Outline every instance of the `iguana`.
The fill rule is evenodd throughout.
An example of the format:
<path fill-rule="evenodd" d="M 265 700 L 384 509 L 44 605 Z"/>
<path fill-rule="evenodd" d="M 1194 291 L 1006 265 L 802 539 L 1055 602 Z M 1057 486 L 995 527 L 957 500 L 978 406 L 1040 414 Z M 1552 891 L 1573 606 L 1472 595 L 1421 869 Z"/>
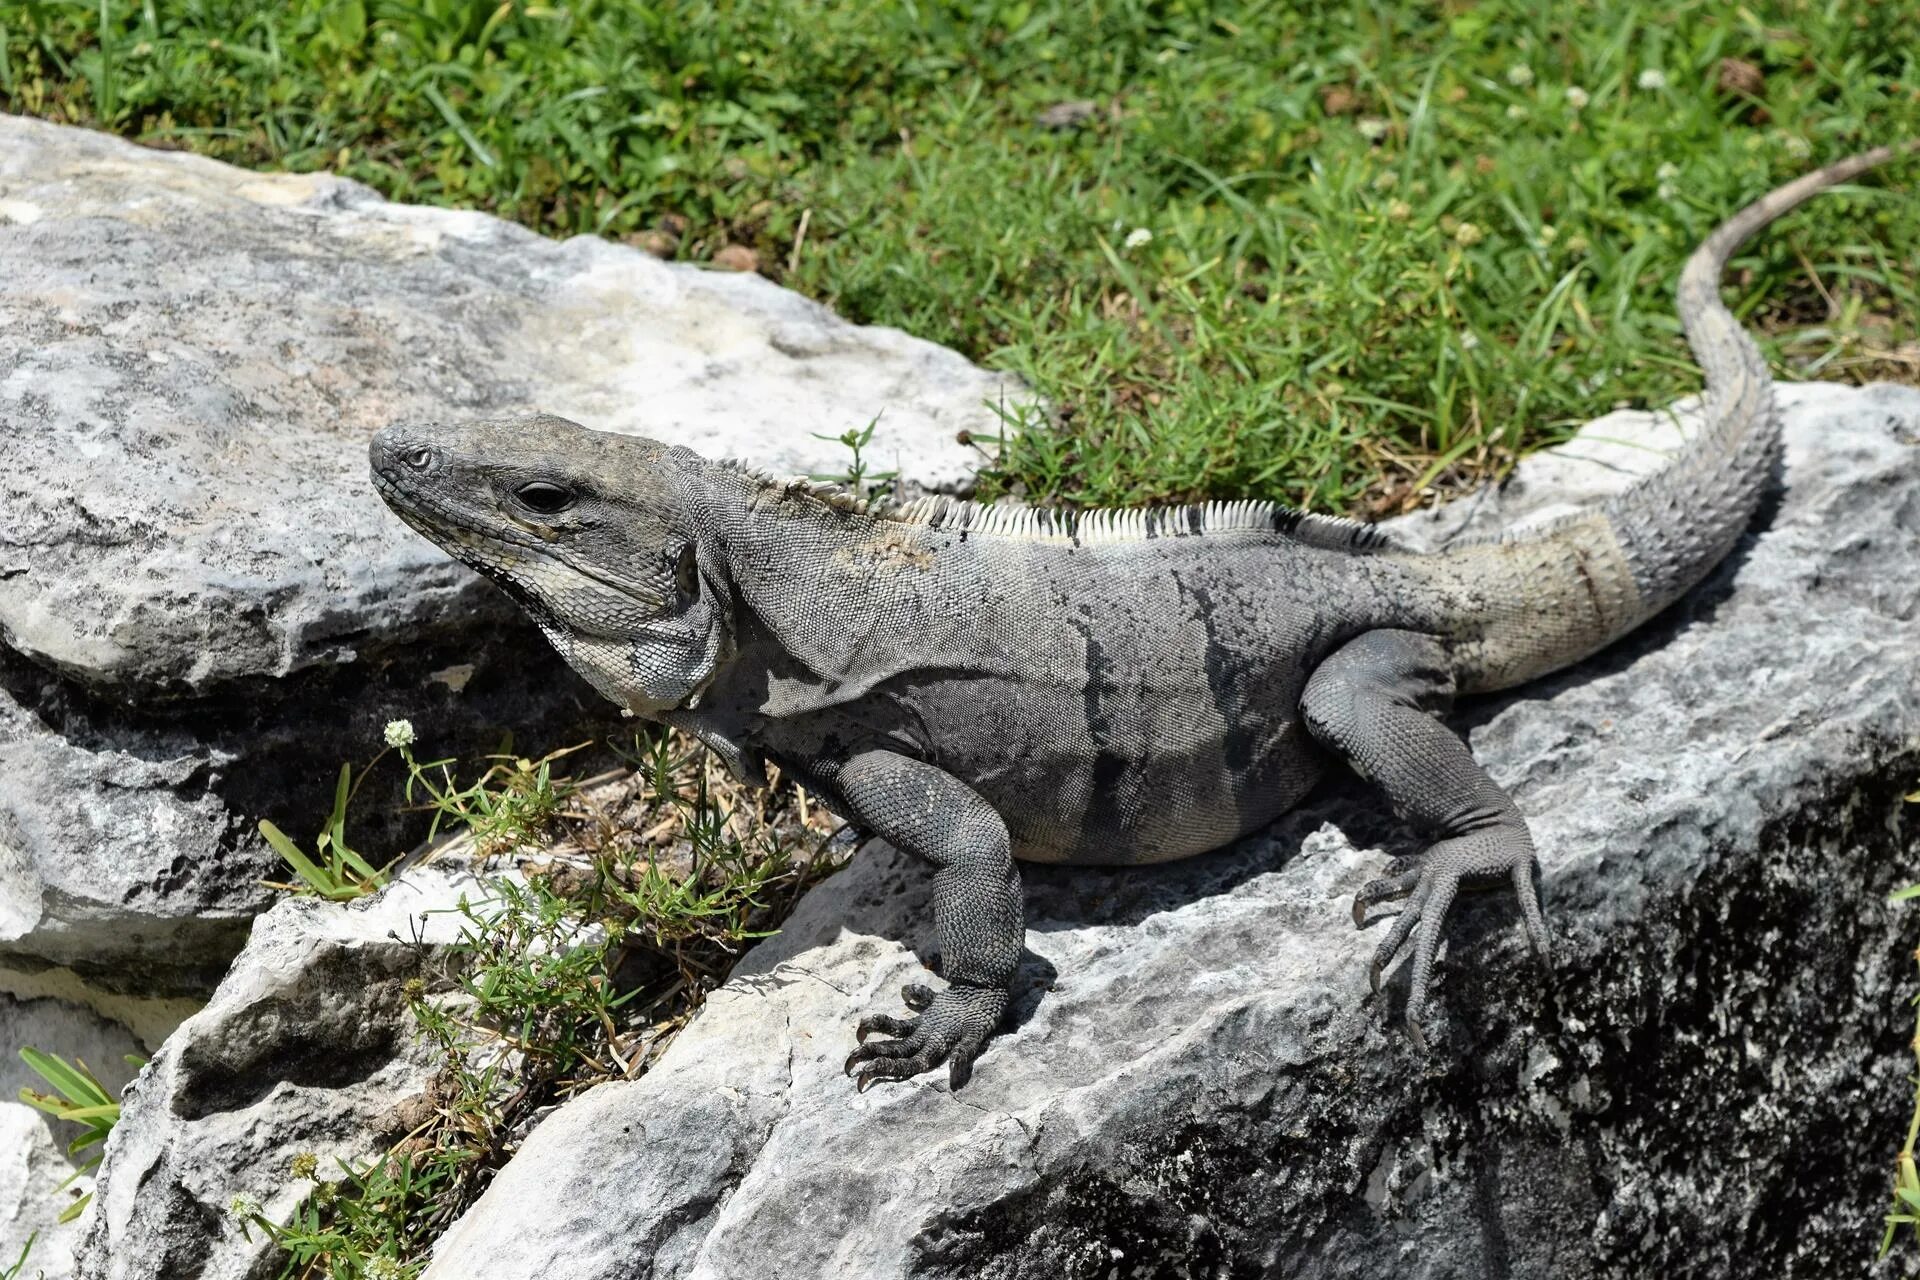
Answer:
<path fill-rule="evenodd" d="M 1754 232 L 1822 189 L 1891 158 L 1884 147 L 1805 175 L 1732 216 L 1691 255 L 1678 282 L 1678 314 L 1705 376 L 1705 423 L 1670 465 L 1587 512 L 1508 536 L 1419 555 L 1366 525 L 1253 501 L 1131 510 L 1008 509 L 937 496 L 878 507 L 808 481 L 783 482 L 642 438 L 596 432 L 550 415 L 382 430 L 371 442 L 371 471 L 381 496 L 408 524 L 506 589 L 572 666 L 623 709 L 690 733 L 753 782 L 772 761 L 852 823 L 931 863 L 944 989 L 905 988 L 909 1018 L 880 1013 L 861 1019 L 846 1068 L 861 1088 L 947 1065 L 957 1088 L 1002 1017 L 1025 937 L 1018 860 L 1084 865 L 1153 863 L 1203 853 L 1264 827 L 1299 801 L 1331 761 L 1345 761 L 1433 843 L 1355 894 L 1354 919 L 1389 899 L 1407 900 L 1372 959 L 1372 987 L 1411 936 L 1412 976 L 1403 1019 L 1414 1044 L 1445 916 L 1462 884 L 1511 882 L 1532 948 L 1548 953 L 1533 847 L 1523 815 L 1441 719 L 1457 696 L 1504 689 L 1578 661 L 1661 611 L 1713 569 L 1743 533 L 1775 465 L 1780 436 L 1766 363 L 1717 294 L 1729 255 Z"/>

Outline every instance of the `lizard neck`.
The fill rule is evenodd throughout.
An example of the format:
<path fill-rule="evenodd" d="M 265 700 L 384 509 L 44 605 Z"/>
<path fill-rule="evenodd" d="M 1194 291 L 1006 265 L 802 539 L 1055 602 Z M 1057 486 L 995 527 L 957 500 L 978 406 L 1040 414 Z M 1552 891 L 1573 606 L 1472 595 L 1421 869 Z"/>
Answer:
<path fill-rule="evenodd" d="M 741 662 L 805 679 L 809 674 L 827 683 L 845 678 L 856 664 L 860 636 L 880 623 L 891 602 L 925 585 L 927 530 L 858 511 L 828 507 L 807 496 L 737 473 L 721 472 L 700 518 L 720 564 L 724 565 Z"/>

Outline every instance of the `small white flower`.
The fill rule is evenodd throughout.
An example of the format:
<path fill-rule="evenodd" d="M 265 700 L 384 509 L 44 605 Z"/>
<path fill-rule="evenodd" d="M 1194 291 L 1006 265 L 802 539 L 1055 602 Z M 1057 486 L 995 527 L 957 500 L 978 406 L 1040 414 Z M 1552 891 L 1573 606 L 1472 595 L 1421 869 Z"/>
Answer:
<path fill-rule="evenodd" d="M 1638 87 L 1643 90 L 1654 91 L 1665 89 L 1668 83 L 1667 78 L 1662 70 L 1655 68 L 1648 68 L 1640 72 L 1636 82 Z"/>
<path fill-rule="evenodd" d="M 1452 235 L 1455 242 L 1464 247 L 1470 247 L 1481 242 L 1485 236 L 1482 230 L 1473 222 L 1462 222 L 1453 230 Z"/>
<path fill-rule="evenodd" d="M 1373 117 L 1362 117 L 1356 123 L 1356 128 L 1362 136 L 1370 141 L 1376 141 L 1384 137 L 1389 129 L 1389 123 L 1384 119 Z"/>
<path fill-rule="evenodd" d="M 232 1216 L 243 1219 L 248 1219 L 260 1216 L 262 1209 L 258 1202 L 250 1197 L 243 1194 L 237 1194 L 230 1200 L 229 1211 Z"/>
<path fill-rule="evenodd" d="M 1810 157 L 1812 153 L 1811 144 L 1804 138 L 1797 135 L 1786 135 L 1783 141 L 1783 145 L 1788 155 L 1796 159 L 1804 160 Z"/>
<path fill-rule="evenodd" d="M 1541 227 L 1538 234 L 1538 240 L 1542 246 L 1551 245 L 1557 237 L 1557 230 L 1552 224 L 1546 224 Z"/>
<path fill-rule="evenodd" d="M 1509 68 L 1506 74 L 1506 80 L 1511 86 L 1523 88 L 1531 85 L 1534 81 L 1534 74 L 1529 66 L 1525 64 L 1515 64 Z"/>
<path fill-rule="evenodd" d="M 384 727 L 384 740 L 387 746 L 393 748 L 400 748 L 412 745 L 416 739 L 415 730 L 409 719 L 402 718 L 390 721 Z"/>
<path fill-rule="evenodd" d="M 1472 351 L 1480 345 L 1480 340 L 1474 331 L 1464 329 L 1459 331 L 1458 338 L 1459 344 L 1462 351 Z"/>
<path fill-rule="evenodd" d="M 1670 162 L 1660 164 L 1656 171 L 1656 177 L 1659 181 L 1666 182 L 1679 176 L 1680 171 L 1676 165 Z"/>
<path fill-rule="evenodd" d="M 1508 106 L 1505 112 L 1508 119 L 1516 121 L 1525 120 L 1528 116 L 1528 110 L 1524 105 L 1516 103 Z"/>
<path fill-rule="evenodd" d="M 1663 182 L 1658 185 L 1656 192 L 1658 198 L 1669 201 L 1673 200 L 1678 192 L 1674 182 Z"/>
<path fill-rule="evenodd" d="M 1565 91 L 1565 100 L 1576 111 L 1584 109 L 1590 103 L 1590 96 L 1584 88 L 1576 85 L 1567 87 Z"/>
<path fill-rule="evenodd" d="M 362 1270 L 365 1280 L 402 1280 L 404 1270 L 400 1263 L 391 1258 L 383 1256 L 376 1256 L 365 1261 Z"/>
<path fill-rule="evenodd" d="M 1124 241 L 1124 247 L 1128 249 L 1138 248 L 1151 242 L 1154 234 L 1148 229 L 1143 227 L 1136 227 L 1129 232 Z"/>

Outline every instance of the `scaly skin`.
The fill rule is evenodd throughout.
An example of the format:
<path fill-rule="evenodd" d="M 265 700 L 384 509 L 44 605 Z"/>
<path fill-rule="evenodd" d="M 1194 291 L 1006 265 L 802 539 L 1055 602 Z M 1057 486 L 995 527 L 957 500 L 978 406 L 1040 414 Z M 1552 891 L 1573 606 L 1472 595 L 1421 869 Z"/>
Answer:
<path fill-rule="evenodd" d="M 1192 856 L 1262 828 L 1297 802 L 1334 758 L 1371 780 L 1432 843 L 1419 859 L 1358 891 L 1354 916 L 1394 897 L 1408 901 L 1375 955 L 1373 981 L 1412 940 L 1406 1026 L 1414 1041 L 1446 912 L 1463 883 L 1512 883 L 1534 948 L 1548 949 L 1525 819 L 1441 719 L 1458 693 L 1505 688 L 1578 660 L 1660 611 L 1707 573 L 1745 529 L 1772 466 L 1779 438 L 1766 366 L 1715 290 L 1728 256 L 1747 236 L 1817 191 L 1890 157 L 1884 148 L 1807 175 L 1733 217 L 1691 257 L 1678 290 L 1681 318 L 1706 376 L 1707 424 L 1673 465 L 1594 511 L 1522 537 L 1417 555 L 1360 526 L 1255 503 L 1076 515 L 1007 512 L 939 498 L 879 511 L 807 482 L 778 482 L 644 439 L 600 434 L 553 417 L 385 429 L 370 446 L 380 493 L 410 525 L 496 581 L 530 612 L 565 659 L 623 708 L 691 732 L 750 780 L 771 760 L 852 821 L 932 864 L 946 989 L 908 988 L 909 1017 L 869 1016 L 847 1065 L 862 1087 L 948 1065 L 958 1087 L 1001 1017 L 1024 938 L 1017 860 L 1079 864 L 1145 863 Z"/>

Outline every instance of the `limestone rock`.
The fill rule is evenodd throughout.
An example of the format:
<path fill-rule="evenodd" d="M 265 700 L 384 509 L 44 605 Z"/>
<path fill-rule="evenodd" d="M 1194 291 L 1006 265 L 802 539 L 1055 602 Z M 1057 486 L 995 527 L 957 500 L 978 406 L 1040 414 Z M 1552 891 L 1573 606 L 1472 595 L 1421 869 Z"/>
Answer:
<path fill-rule="evenodd" d="M 77 1222 L 62 1224 L 57 1221 L 73 1196 L 85 1194 L 92 1187 L 91 1179 L 83 1177 L 70 1187 L 61 1188 L 74 1169 L 62 1142 L 56 1141 L 49 1118 L 24 1103 L 0 1100 L 0 1273 L 24 1258 L 23 1276 L 43 1275 L 45 1280 L 70 1280 L 73 1266 L 73 1249 L 80 1228 Z"/>
<path fill-rule="evenodd" d="M 21 1087 L 45 1092 L 49 1086 L 23 1063 L 18 1050 L 30 1047 L 84 1063 L 110 1092 L 118 1092 L 135 1073 L 126 1056 L 144 1056 L 153 1046 L 141 1042 L 125 1028 L 79 1005 L 51 998 L 19 999 L 0 992 L 0 1275 L 15 1263 L 31 1239 L 33 1245 L 21 1277 L 67 1280 L 72 1274 L 73 1252 L 82 1228 L 78 1221 L 61 1224 L 57 1218 L 74 1200 L 92 1190 L 92 1178 L 83 1176 L 63 1190 L 62 1185 L 76 1169 L 66 1146 L 83 1132 L 80 1126 L 59 1121 L 17 1100 Z"/>
<path fill-rule="evenodd" d="M 19 968 L 70 966 L 97 989 L 137 994 L 205 996 L 246 938 L 248 921 L 274 899 L 261 882 L 290 874 L 256 832 L 259 818 L 272 819 L 307 849 L 330 811 L 341 762 L 361 766 L 378 751 L 385 720 L 404 715 L 416 721 L 424 751 L 459 755 L 470 764 L 513 729 L 523 750 L 569 745 L 615 723 L 613 709 L 560 665 L 532 628 L 513 624 L 469 646 L 422 650 L 407 660 L 311 672 L 301 679 L 198 699 L 183 716 L 117 705 L 0 648 L 0 962 Z M 424 832 L 424 817 L 400 812 L 404 768 L 390 757 L 371 778 L 349 813 L 348 833 L 356 848 L 378 859 L 401 851 Z"/>
<path fill-rule="evenodd" d="M 252 857 L 231 856 L 247 835 L 210 785 L 212 771 L 231 761 L 206 751 L 186 732 L 88 744 L 54 731 L 0 687 L 0 950 L 54 964 L 80 965 L 110 985 L 135 979 L 152 991 L 210 987 L 244 937 L 247 917 L 264 907 L 271 893 L 258 883 L 271 865 L 261 850 Z M 15 670 L 40 685 L 53 683 L 39 673 Z"/>
<path fill-rule="evenodd" d="M 505 597 L 391 516 L 366 478 L 365 440 L 386 423 L 536 407 L 792 472 L 844 470 L 844 448 L 819 438 L 881 417 L 870 458 L 925 487 L 961 485 L 976 455 L 954 437 L 995 431 L 994 402 L 1018 390 L 953 353 L 893 330 L 857 327 L 762 279 L 677 266 L 587 236 L 559 243 L 483 214 L 396 205 L 331 175 L 263 175 L 30 119 L 0 117 L 0 483 L 0 931 L 0 962 L 74 966 L 103 987 L 204 995 L 268 898 L 257 882 L 282 870 L 255 833 L 264 816 L 304 841 L 327 814 L 338 765 L 371 756 L 386 718 L 412 717 L 435 752 L 473 758 L 514 730 L 523 749 L 568 746 L 607 726 L 613 710 L 565 668 Z M 391 853 L 421 828 L 384 817 L 398 781 L 389 775 L 365 795 L 356 831 L 366 852 Z"/>
<path fill-rule="evenodd" d="M 887 328 L 861 328 L 757 276 L 704 271 L 587 236 L 557 243 L 485 214 L 390 204 L 360 185 L 327 175 L 265 175 L 32 120 L 0 116 L 0 325 L 8 334 L 0 371 L 0 633 L 11 647 L 92 686 L 182 693 L 376 655 L 415 638 L 472 634 L 476 613 L 503 618 L 508 611 L 478 578 L 390 516 L 365 480 L 365 440 L 389 422 L 534 408 L 792 472 L 844 471 L 845 449 L 817 438 L 880 419 L 871 459 L 921 486 L 953 488 L 967 481 L 977 456 L 955 438 L 963 430 L 991 437 L 999 426 L 992 406 L 1018 389 L 947 350 Z"/>
<path fill-rule="evenodd" d="M 273 1251 L 256 1228 L 248 1240 L 229 1208 L 236 1196 L 245 1196 L 274 1221 L 285 1221 L 311 1186 L 289 1173 L 293 1156 L 311 1152 L 324 1172 L 367 1159 L 392 1138 L 394 1107 L 420 1091 L 437 1063 L 411 1024 L 405 988 L 443 944 L 459 937 L 459 900 L 482 901 L 487 891 L 472 875 L 428 865 L 408 872 L 377 895 L 348 904 L 289 898 L 255 920 L 250 940 L 205 1008 L 182 1024 L 133 1083 L 107 1148 L 81 1248 L 78 1274 L 91 1280 L 234 1280 L 255 1275 Z"/>
<path fill-rule="evenodd" d="M 755 950 L 647 1077 L 590 1091 L 549 1118 L 438 1247 L 431 1280 L 534 1280 L 564 1257 L 569 1278 L 1225 1276 L 1386 1277 L 1853 1274 L 1873 1245 L 1905 1104 L 1913 915 L 1882 896 L 1912 875 L 1917 819 L 1902 801 L 1920 766 L 1920 391 L 1813 387 L 1787 389 L 1785 494 L 1710 581 L 1629 640 L 1556 678 L 1463 709 L 1475 751 L 1533 822 L 1558 949 L 1550 975 L 1528 957 L 1508 895 L 1458 905 L 1427 1026 L 1435 1052 L 1421 1058 L 1388 1025 L 1406 996 L 1403 969 L 1378 1000 L 1366 997 L 1366 963 L 1385 925 L 1352 927 L 1351 893 L 1411 842 L 1358 785 L 1332 785 L 1266 835 L 1183 865 L 1110 871 L 1028 868 L 1029 948 L 1011 1021 L 957 1095 L 938 1077 L 858 1095 L 840 1071 L 859 1015 L 897 1008 L 933 942 L 927 875 L 893 852 L 873 851 L 808 897 L 780 935 Z M 1616 415 L 1557 456 L 1531 463 L 1498 502 L 1507 517 L 1620 481 L 1567 461 L 1638 424 Z"/>

